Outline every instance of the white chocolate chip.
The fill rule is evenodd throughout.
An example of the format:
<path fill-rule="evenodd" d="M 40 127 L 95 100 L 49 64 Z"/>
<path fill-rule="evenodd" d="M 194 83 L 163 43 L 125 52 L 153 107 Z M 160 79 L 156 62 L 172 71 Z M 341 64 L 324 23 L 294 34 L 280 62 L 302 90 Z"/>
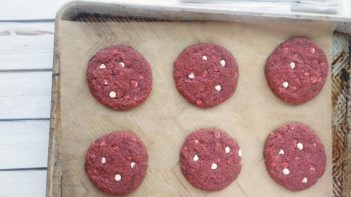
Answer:
<path fill-rule="evenodd" d="M 135 162 L 131 162 L 130 166 L 132 167 L 130 168 L 134 168 L 136 164 Z"/>
<path fill-rule="evenodd" d="M 189 79 L 194 79 L 195 77 L 194 73 L 190 73 L 188 76 Z"/>
<path fill-rule="evenodd" d="M 315 48 L 311 48 L 311 53 L 314 54 L 315 52 Z"/>
<path fill-rule="evenodd" d="M 230 151 L 230 147 L 225 147 L 225 153 L 229 153 Z"/>
<path fill-rule="evenodd" d="M 303 146 L 304 147 L 302 143 L 297 143 L 297 145 L 296 145 L 299 150 L 303 150 Z"/>
<path fill-rule="evenodd" d="M 289 64 L 292 70 L 293 69 L 294 69 L 296 65 L 295 62 L 290 62 L 290 64 Z"/>
<path fill-rule="evenodd" d="M 120 62 L 118 63 L 123 69 L 125 67 L 125 63 L 124 62 Z"/>
<path fill-rule="evenodd" d="M 198 161 L 199 159 L 198 155 L 196 153 L 193 158 L 193 161 Z"/>
<path fill-rule="evenodd" d="M 221 60 L 220 63 L 223 68 L 225 65 L 225 60 Z"/>
<path fill-rule="evenodd" d="M 279 153 L 277 154 L 281 155 L 284 155 L 285 154 L 284 150 L 280 149 Z"/>
<path fill-rule="evenodd" d="M 238 151 L 238 156 L 241 157 L 242 157 L 242 152 L 240 148 Z"/>
<path fill-rule="evenodd" d="M 215 88 L 217 91 L 221 91 L 221 85 L 216 85 Z"/>
<path fill-rule="evenodd" d="M 283 174 L 286 175 L 290 174 L 290 170 L 286 168 L 283 169 Z"/>
<path fill-rule="evenodd" d="M 213 170 L 217 169 L 217 167 L 218 167 L 216 163 L 212 163 L 211 166 L 212 171 Z"/>
<path fill-rule="evenodd" d="M 102 64 L 98 67 L 101 69 L 105 69 L 106 67 L 106 65 L 104 64 Z"/>
<path fill-rule="evenodd" d="M 116 174 L 115 177 L 115 179 L 118 183 L 122 178 L 120 174 Z"/>
<path fill-rule="evenodd" d="M 103 164 L 107 163 L 106 162 L 106 158 L 104 157 L 102 157 L 101 162 Z"/>
<path fill-rule="evenodd" d="M 110 99 L 111 98 L 115 98 L 117 95 L 115 91 L 111 91 L 109 94 Z"/>
<path fill-rule="evenodd" d="M 308 181 L 307 177 L 305 177 L 302 179 L 302 183 L 307 183 Z"/>
<path fill-rule="evenodd" d="M 286 81 L 284 81 L 283 84 L 282 84 L 285 89 L 289 86 L 288 82 Z"/>
<path fill-rule="evenodd" d="M 202 56 L 202 60 L 206 60 L 205 61 L 208 59 L 207 56 Z"/>

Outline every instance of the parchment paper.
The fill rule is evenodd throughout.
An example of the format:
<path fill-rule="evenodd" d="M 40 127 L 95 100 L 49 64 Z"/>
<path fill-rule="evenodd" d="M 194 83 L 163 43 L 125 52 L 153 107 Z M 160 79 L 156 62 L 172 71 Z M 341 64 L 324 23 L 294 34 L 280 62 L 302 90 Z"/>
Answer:
<path fill-rule="evenodd" d="M 83 23 L 62 21 L 59 34 L 61 81 L 61 123 L 62 133 L 61 148 L 63 172 L 62 183 L 63 196 L 104 196 L 90 182 L 84 171 L 85 154 L 90 144 L 97 138 L 112 131 L 128 129 L 134 131 L 145 142 L 149 156 L 149 167 L 142 185 L 131 196 L 190 196 L 281 197 L 294 197 L 309 196 L 328 197 L 332 196 L 331 159 L 331 87 L 330 76 L 320 94 L 310 102 L 297 106 L 287 105 L 273 95 L 266 82 L 264 74 L 264 67 L 266 59 L 277 45 L 294 35 L 303 35 L 311 38 L 321 46 L 330 60 L 332 25 L 327 23 L 289 23 L 251 24 L 208 22 L 136 22 L 114 23 Z M 89 91 L 86 79 L 87 62 L 99 49 L 117 43 L 130 45 L 142 53 L 152 66 L 153 88 L 151 95 L 144 104 L 132 110 L 124 112 L 113 111 L 97 102 Z M 228 101 L 216 107 L 204 110 L 191 105 L 177 92 L 173 78 L 173 61 L 185 47 L 199 42 L 209 42 L 219 44 L 231 51 L 236 58 L 239 66 L 239 80 L 236 92 Z M 280 125 L 292 121 L 299 121 L 310 125 L 320 137 L 326 148 L 327 156 L 327 168 L 323 177 L 312 188 L 299 192 L 292 192 L 280 186 L 271 179 L 265 168 L 262 152 L 266 136 Z M 205 127 L 217 127 L 225 130 L 240 143 L 243 154 L 243 167 L 238 179 L 222 191 L 209 193 L 194 188 L 185 179 L 181 173 L 178 162 L 180 148 L 186 136 L 193 131 Z"/>

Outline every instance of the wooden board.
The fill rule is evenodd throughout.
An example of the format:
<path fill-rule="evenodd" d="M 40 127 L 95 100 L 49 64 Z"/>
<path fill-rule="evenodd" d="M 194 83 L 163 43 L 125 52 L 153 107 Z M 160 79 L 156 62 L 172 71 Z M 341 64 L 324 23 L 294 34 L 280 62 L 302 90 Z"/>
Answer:
<path fill-rule="evenodd" d="M 0 67 L 0 71 L 23 71 L 46 70 L 50 70 L 51 72 L 52 66 L 53 44 L 54 36 L 53 34 L 54 30 L 54 22 L 41 22 L 39 23 L 1 23 L 0 30 L 0 42 L 2 43 L 0 49 L 0 59 L 1 63 Z"/>
<path fill-rule="evenodd" d="M 319 97 L 308 105 L 304 105 L 297 111 L 280 103 L 262 83 L 251 81 L 249 75 L 259 75 L 260 67 L 249 67 L 249 62 L 239 60 L 244 58 L 238 47 L 227 44 L 234 40 L 228 40 L 230 35 L 240 35 L 235 32 L 239 24 L 201 23 L 194 23 L 195 28 L 177 23 L 159 23 L 155 22 L 150 24 L 140 23 L 112 23 L 94 24 L 74 23 L 59 21 L 57 29 L 60 40 L 56 40 L 56 53 L 61 55 L 56 59 L 54 83 L 53 117 L 51 139 L 51 153 L 49 164 L 49 176 L 48 195 L 56 196 L 102 195 L 90 183 L 84 173 L 83 168 L 85 149 L 95 138 L 112 130 L 128 128 L 133 130 L 140 135 L 147 145 L 150 155 L 150 168 L 142 187 L 133 194 L 165 195 L 169 193 L 178 193 L 182 195 L 207 195 L 207 193 L 196 190 L 187 184 L 185 180 L 180 174 L 178 166 L 178 154 L 175 150 L 179 149 L 182 141 L 187 134 L 193 130 L 200 127 L 217 125 L 226 130 L 240 142 L 245 155 L 245 149 L 248 157 L 244 157 L 244 168 L 239 178 L 232 187 L 212 195 L 221 195 L 230 194 L 252 196 L 256 196 L 264 192 L 274 195 L 295 196 L 312 196 L 318 191 L 323 196 L 331 196 L 331 155 L 328 153 L 328 170 L 317 186 L 303 192 L 292 194 L 278 186 L 268 177 L 263 165 L 261 151 L 266 136 L 276 126 L 287 121 L 298 120 L 311 124 L 322 138 L 331 153 L 331 133 L 330 126 L 331 110 L 330 93 L 327 86 Z M 214 36 L 204 33 L 198 35 L 204 35 L 207 40 L 216 41 L 228 48 L 234 50 L 239 62 L 240 74 L 247 77 L 242 88 L 237 90 L 243 96 L 238 96 L 224 105 L 213 110 L 201 111 L 187 104 L 177 93 L 171 85 L 170 74 L 171 62 L 181 50 L 190 43 L 194 41 L 194 37 L 180 44 L 172 45 L 178 53 L 173 51 L 162 53 L 166 56 L 154 56 L 161 50 L 146 47 L 139 43 L 148 40 L 132 36 L 141 36 L 136 33 L 142 30 L 145 37 L 155 39 L 149 32 L 159 35 L 161 40 L 168 36 L 155 30 L 170 30 L 170 24 L 179 26 L 176 32 L 193 31 L 204 26 L 212 31 L 224 30 L 226 38 Z M 145 104 L 138 109 L 123 114 L 106 109 L 97 103 L 90 95 L 86 85 L 84 77 L 87 59 L 100 48 L 118 40 L 137 46 L 153 66 L 154 76 L 156 89 L 149 100 L 149 105 Z M 320 44 L 328 52 L 332 43 L 322 42 L 322 37 L 317 36 L 321 29 L 314 29 L 318 32 L 305 32 L 306 28 L 289 29 L 289 25 L 275 24 L 277 25 L 262 37 L 266 38 L 272 32 L 276 33 L 266 49 L 252 47 L 249 51 L 250 55 L 263 53 L 266 57 L 273 47 L 295 33 L 302 33 L 314 37 Z M 261 91 L 265 92 L 262 101 L 255 100 L 257 105 L 251 106 L 240 102 Z M 86 44 L 91 47 L 83 47 L 82 53 L 75 53 L 79 58 L 73 62 L 72 50 Z M 249 111 L 245 117 L 253 117 L 258 122 L 264 124 L 255 124 L 255 120 L 245 123 L 245 119 L 239 112 Z M 262 66 L 265 59 L 257 55 L 257 61 L 252 65 Z M 260 188 L 251 188 L 254 181 L 258 184 L 262 182 L 268 183 Z M 271 103 L 266 99 L 272 99 L 279 107 L 270 104 L 265 106 L 260 102 Z M 243 32 L 251 34 L 252 25 L 246 26 Z M 158 106 L 161 101 L 163 108 L 158 108 L 156 112 L 152 106 Z M 272 119 L 276 120 L 271 125 L 265 123 Z M 278 27 L 285 27 L 287 31 L 281 31 Z M 202 36 L 195 41 L 204 41 Z M 259 79 L 263 82 L 264 76 L 260 75 Z M 259 27 L 255 26 L 256 30 L 267 27 Z M 127 32 L 126 37 L 114 35 L 122 35 Z M 248 91 L 249 87 L 253 87 L 252 92 Z M 67 39 L 62 37 L 71 34 Z M 128 29 L 137 30 L 132 33 Z M 71 48 L 63 48 L 71 44 Z M 172 142 L 164 141 L 172 138 Z M 261 178 L 252 179 L 256 175 Z M 253 106 L 255 110 L 247 109 Z M 167 95 L 174 95 L 173 99 Z M 241 63 L 246 65 L 240 68 Z M 82 100 L 84 104 L 78 103 Z"/>
<path fill-rule="evenodd" d="M 36 22 L 0 22 L 0 63 L 0 81 L 1 85 L 0 101 L 1 105 L 0 116 L 0 153 L 2 157 L 0 164 L 0 196 L 14 197 L 17 196 L 44 196 L 46 189 L 46 174 L 48 151 L 51 86 L 52 76 L 51 72 L 52 66 L 54 31 L 54 22 L 46 22 L 38 21 Z"/>
<path fill-rule="evenodd" d="M 0 171 L 0 181 L 1 189 L 0 187 L 1 196 L 11 197 L 26 196 L 45 196 L 45 184 L 46 170 L 28 170 L 26 171 Z"/>
<path fill-rule="evenodd" d="M 50 92 L 51 82 L 51 71 L 39 71 L 35 72 L 23 72 L 19 73 L 11 72 L 0 72 L 0 101 L 3 105 L 0 105 L 0 119 L 12 119 L 23 118 L 27 119 L 36 118 L 48 118 L 50 113 L 49 109 L 51 96 Z"/>
<path fill-rule="evenodd" d="M 49 120 L 37 120 L 33 121 L 23 120 L 19 120 L 17 121 L 0 121 L 1 134 L 0 143 L 0 155 L 2 155 L 2 161 L 0 164 L 0 169 L 13 169 L 36 168 L 45 168 L 47 164 L 48 140 L 49 142 L 48 134 L 49 124 Z"/>

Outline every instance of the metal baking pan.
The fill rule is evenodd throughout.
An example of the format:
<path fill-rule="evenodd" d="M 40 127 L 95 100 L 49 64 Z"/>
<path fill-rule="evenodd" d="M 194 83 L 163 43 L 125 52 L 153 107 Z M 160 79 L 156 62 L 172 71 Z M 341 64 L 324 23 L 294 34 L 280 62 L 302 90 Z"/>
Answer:
<path fill-rule="evenodd" d="M 335 24 L 335 30 L 333 35 L 332 74 L 332 124 L 333 156 L 332 160 L 333 174 L 333 196 L 338 197 L 351 196 L 351 140 L 349 132 L 350 123 L 350 110 L 348 110 L 351 104 L 350 97 L 350 60 L 351 56 L 350 52 L 351 46 L 351 19 L 334 16 L 322 16 L 314 14 L 291 14 L 287 15 L 279 14 L 253 13 L 229 10 L 222 8 L 201 8 L 179 4 L 164 4 L 155 6 L 150 4 L 110 3 L 85 2 L 76 1 L 65 5 L 58 12 L 56 17 L 56 25 L 62 21 L 93 22 L 110 22 L 139 21 L 143 22 L 154 21 L 232 21 L 251 23 L 249 22 L 267 21 L 271 22 L 278 21 L 328 21 Z M 51 119 L 47 187 L 47 196 L 62 196 L 62 187 L 61 183 L 62 179 L 60 136 L 61 138 L 60 111 L 60 50 L 57 44 L 60 38 L 56 34 L 55 39 L 55 50 L 53 76 Z M 56 33 L 61 30 L 56 26 Z"/>

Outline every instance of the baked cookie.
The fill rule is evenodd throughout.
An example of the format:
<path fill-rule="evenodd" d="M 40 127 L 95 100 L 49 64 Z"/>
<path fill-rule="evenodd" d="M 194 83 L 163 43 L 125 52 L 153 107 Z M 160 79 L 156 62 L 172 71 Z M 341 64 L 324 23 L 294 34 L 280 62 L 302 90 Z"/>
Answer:
<path fill-rule="evenodd" d="M 152 89 L 152 77 L 150 65 L 144 57 L 136 50 L 126 45 L 114 45 L 100 50 L 89 60 L 87 72 L 87 79 L 90 91 L 95 98 L 101 103 L 115 110 L 127 110 L 135 107 L 147 99 Z"/>
<path fill-rule="evenodd" d="M 307 38 L 295 37 L 279 45 L 279 47 L 275 49 L 266 62 L 265 73 L 268 84 L 274 94 L 284 101 L 291 104 L 296 105 L 304 103 L 318 95 L 325 83 L 328 73 L 328 64 L 327 57 L 317 44 Z"/>
<path fill-rule="evenodd" d="M 303 190 L 313 186 L 324 173 L 326 165 L 326 155 L 324 146 L 317 135 L 308 126 L 301 123 L 290 123 L 277 128 L 274 132 L 269 135 L 266 141 L 264 149 L 264 157 L 267 170 L 271 177 L 279 184 L 290 190 L 295 191 Z"/>
<path fill-rule="evenodd" d="M 188 135 L 181 149 L 180 158 L 180 165 L 182 173 L 188 182 L 195 187 L 207 191 L 216 191 L 221 190 L 231 184 L 238 176 L 241 170 L 242 163 L 241 160 L 241 151 L 237 142 L 225 132 L 219 129 L 214 129 L 201 129 Z"/>
<path fill-rule="evenodd" d="M 121 131 L 117 132 L 113 132 L 103 136 L 96 140 L 89 148 L 86 155 L 85 166 L 86 174 L 94 185 L 103 192 L 107 194 L 118 195 L 123 195 L 131 193 L 139 187 L 145 177 L 148 165 L 148 155 L 145 147 L 142 141 L 134 133 L 127 131 Z"/>
<path fill-rule="evenodd" d="M 229 51 L 219 45 L 204 43 L 203 43 L 190 46 L 183 50 L 174 63 L 174 78 L 178 92 L 191 103 L 199 107 L 206 108 L 212 107 L 221 103 L 228 99 L 235 91 L 238 80 L 238 67 L 235 59 Z"/>

